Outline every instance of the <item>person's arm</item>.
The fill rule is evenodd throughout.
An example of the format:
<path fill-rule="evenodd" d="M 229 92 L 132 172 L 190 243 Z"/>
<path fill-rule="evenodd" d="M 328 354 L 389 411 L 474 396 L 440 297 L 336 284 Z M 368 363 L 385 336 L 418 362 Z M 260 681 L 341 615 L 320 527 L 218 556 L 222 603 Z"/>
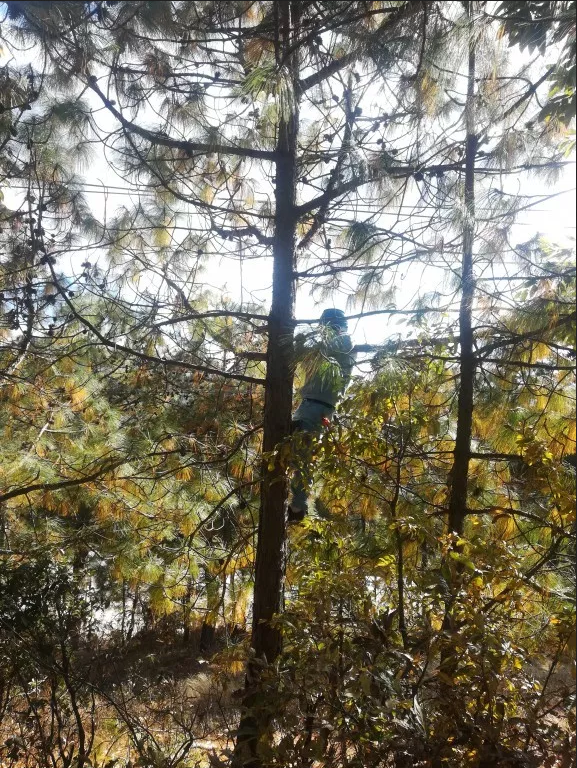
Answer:
<path fill-rule="evenodd" d="M 343 383 L 342 390 L 343 394 L 351 380 L 352 374 L 356 359 L 356 351 L 353 346 L 350 336 L 346 335 L 344 338 L 344 346 L 346 351 L 344 357 L 343 363 L 341 367 L 342 369 L 342 379 Z"/>

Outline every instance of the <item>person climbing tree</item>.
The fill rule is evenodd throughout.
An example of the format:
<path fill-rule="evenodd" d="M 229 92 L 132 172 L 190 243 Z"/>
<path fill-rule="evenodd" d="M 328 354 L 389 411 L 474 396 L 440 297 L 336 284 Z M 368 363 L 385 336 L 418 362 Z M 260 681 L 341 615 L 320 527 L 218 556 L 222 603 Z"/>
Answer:
<path fill-rule="evenodd" d="M 305 359 L 305 382 L 300 392 L 301 402 L 293 416 L 292 422 L 293 436 L 297 432 L 295 457 L 300 466 L 296 469 L 291 485 L 291 498 L 288 511 L 288 522 L 301 522 L 308 513 L 308 497 L 312 481 L 310 469 L 310 449 L 313 437 L 318 434 L 331 423 L 338 402 L 350 380 L 355 359 L 352 341 L 347 332 L 347 321 L 343 311 L 335 308 L 324 310 L 320 319 L 321 340 L 319 346 L 308 347 L 313 354 Z"/>

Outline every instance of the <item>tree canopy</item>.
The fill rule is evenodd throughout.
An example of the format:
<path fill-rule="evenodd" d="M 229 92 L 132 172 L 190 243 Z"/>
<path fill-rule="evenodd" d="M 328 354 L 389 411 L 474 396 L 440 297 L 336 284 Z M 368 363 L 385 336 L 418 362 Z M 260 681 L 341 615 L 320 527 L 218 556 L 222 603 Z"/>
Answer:
<path fill-rule="evenodd" d="M 98 0 L 94 2 L 8 2 L 1 6 L 0 133 L 0 760 L 11 768 L 381 767 L 569 767 L 574 750 L 575 448 L 575 253 L 570 241 L 520 233 L 519 219 L 536 208 L 557 205 L 552 186 L 572 164 L 575 99 L 574 3 L 396 2 Z M 322 328 L 294 310 L 309 295 L 319 307 L 345 305 L 349 319 L 382 321 L 376 343 L 357 345 L 359 364 L 333 424 L 311 443 L 314 510 L 300 527 L 286 525 L 290 478 L 304 460 L 290 421 L 303 371 L 327 363 Z"/>

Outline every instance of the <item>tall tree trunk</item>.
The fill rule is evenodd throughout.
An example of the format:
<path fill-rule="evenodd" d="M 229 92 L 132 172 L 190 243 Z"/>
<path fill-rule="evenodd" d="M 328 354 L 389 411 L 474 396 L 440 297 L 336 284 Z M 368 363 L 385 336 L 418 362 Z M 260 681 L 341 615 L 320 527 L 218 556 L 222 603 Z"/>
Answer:
<path fill-rule="evenodd" d="M 240 724 L 236 750 L 239 764 L 255 768 L 262 764 L 258 754 L 258 744 L 274 713 L 262 706 L 259 685 L 264 664 L 273 664 L 282 649 L 282 632 L 271 620 L 283 609 L 286 554 L 286 514 L 288 491 L 286 469 L 280 460 L 271 461 L 270 454 L 290 434 L 291 426 L 293 375 L 292 361 L 294 321 L 296 233 L 295 191 L 296 187 L 298 116 L 295 63 L 286 60 L 284 55 L 298 29 L 298 15 L 300 0 L 284 0 L 275 4 L 277 19 L 277 61 L 280 66 L 289 66 L 292 83 L 292 98 L 281 104 L 276 151 L 275 204 L 275 229 L 273 249 L 273 269 L 272 300 L 268 324 L 268 338 L 263 437 L 263 450 L 265 457 L 262 468 L 261 503 L 257 542 L 253 611 L 252 644 L 254 659 L 248 664 L 244 713 Z"/>
<path fill-rule="evenodd" d="M 467 96 L 465 111 L 466 127 L 465 182 L 464 192 L 465 218 L 463 233 L 462 288 L 459 317 L 460 355 L 460 381 L 454 459 L 450 475 L 451 480 L 448 515 L 448 530 L 459 535 L 463 533 L 467 507 L 467 491 L 471 445 L 475 364 L 473 345 L 472 314 L 475 289 L 473 262 L 473 250 L 475 230 L 475 189 L 474 185 L 475 161 L 478 140 L 475 131 L 475 31 L 473 15 L 477 4 L 472 2 L 467 5 L 470 19 Z"/>
<path fill-rule="evenodd" d="M 465 112 L 466 128 L 464 204 L 465 216 L 463 231 L 462 288 L 459 317 L 460 351 L 460 378 L 454 458 L 450 476 L 450 491 L 448 511 L 448 532 L 462 537 L 467 513 L 468 486 L 472 428 L 475 367 L 472 320 L 475 287 L 473 263 L 473 251 L 475 231 L 475 196 L 474 179 L 477 138 L 475 131 L 475 63 L 476 31 L 474 18 L 477 8 L 477 2 L 470 2 L 467 7 L 469 18 L 468 78 Z M 458 661 L 453 617 L 455 596 L 459 589 L 461 568 L 457 562 L 455 583 L 451 584 L 451 593 L 446 602 L 443 626 L 444 634 L 440 663 L 442 696 L 447 708 L 447 721 L 452 729 L 458 730 L 461 712 L 451 681 L 455 674 Z M 433 768 L 439 768 L 444 764 L 442 751 L 433 759 Z M 459 550 L 462 546 L 456 541 L 452 548 Z"/>

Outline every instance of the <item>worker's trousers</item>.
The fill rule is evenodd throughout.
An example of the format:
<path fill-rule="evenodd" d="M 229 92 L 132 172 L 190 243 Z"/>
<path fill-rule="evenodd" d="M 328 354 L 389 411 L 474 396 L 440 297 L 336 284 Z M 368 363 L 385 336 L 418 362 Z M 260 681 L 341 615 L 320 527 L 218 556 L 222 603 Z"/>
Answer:
<path fill-rule="evenodd" d="M 320 434 L 326 423 L 332 420 L 335 409 L 329 405 L 315 400 L 304 399 L 295 412 L 292 419 L 293 433 L 303 433 L 297 436 L 295 462 L 298 466 L 291 484 L 291 497 L 290 505 L 293 516 L 304 517 L 308 511 L 308 499 L 312 483 L 311 460 L 311 437 Z"/>

